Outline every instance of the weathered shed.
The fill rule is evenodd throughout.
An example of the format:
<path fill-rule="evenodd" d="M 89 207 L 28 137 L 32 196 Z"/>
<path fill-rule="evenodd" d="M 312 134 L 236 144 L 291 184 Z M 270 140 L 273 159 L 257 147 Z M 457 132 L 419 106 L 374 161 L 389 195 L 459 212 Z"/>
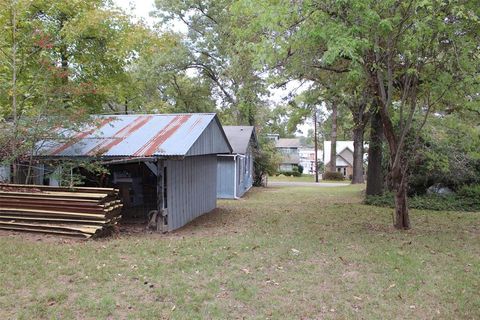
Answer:
<path fill-rule="evenodd" d="M 227 139 L 217 116 L 213 114 L 161 114 L 139 115 L 110 115 L 94 116 L 92 124 L 80 133 L 72 133 L 73 138 L 64 142 L 52 141 L 44 142 L 37 158 L 41 159 L 58 160 L 61 166 L 61 159 L 92 159 L 104 161 L 111 173 L 106 185 L 119 188 L 126 210 L 136 211 L 137 216 L 145 218 L 150 210 L 158 210 L 161 226 L 160 230 L 169 231 L 179 228 L 202 214 L 213 210 L 216 206 L 217 154 L 231 153 L 232 149 Z"/>
<path fill-rule="evenodd" d="M 233 150 L 232 154 L 218 154 L 217 192 L 217 197 L 222 198 L 233 199 L 242 197 L 253 185 L 253 150 L 258 147 L 254 126 L 224 126 L 224 130 L 227 137 Z"/>

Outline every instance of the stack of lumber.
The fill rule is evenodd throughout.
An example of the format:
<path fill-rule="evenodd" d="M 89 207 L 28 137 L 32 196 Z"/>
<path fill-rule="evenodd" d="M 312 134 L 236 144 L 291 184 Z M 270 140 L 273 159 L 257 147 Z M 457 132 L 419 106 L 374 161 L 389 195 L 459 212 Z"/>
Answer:
<path fill-rule="evenodd" d="M 94 235 L 99 235 L 112 228 L 120 218 L 122 205 L 119 199 L 119 193 L 117 189 L 109 188 L 94 188 L 78 187 L 72 188 L 30 185 L 0 184 L 0 229 L 9 230 L 34 232 L 73 236 L 88 238 Z"/>

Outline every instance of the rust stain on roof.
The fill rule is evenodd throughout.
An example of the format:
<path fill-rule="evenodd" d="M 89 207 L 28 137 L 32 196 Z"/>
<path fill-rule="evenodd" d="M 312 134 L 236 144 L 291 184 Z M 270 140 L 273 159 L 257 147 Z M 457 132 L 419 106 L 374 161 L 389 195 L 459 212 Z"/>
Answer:
<path fill-rule="evenodd" d="M 134 154 L 134 156 L 148 156 L 154 154 L 155 151 L 170 137 L 189 119 L 190 119 L 191 115 L 177 115 L 157 134 L 138 150 Z"/>
<path fill-rule="evenodd" d="M 115 133 L 112 140 L 104 140 L 99 144 L 93 148 L 87 154 L 92 155 L 102 154 L 106 152 L 114 147 L 120 143 L 133 133 L 142 128 L 145 124 L 149 122 L 153 115 L 148 115 L 146 116 L 139 116 L 132 122 Z"/>
<path fill-rule="evenodd" d="M 198 118 L 190 127 L 188 131 L 188 133 L 191 133 L 195 127 L 201 123 L 202 122 L 202 118 Z"/>
<path fill-rule="evenodd" d="M 83 139 L 97 130 L 102 127 L 113 121 L 116 118 L 112 117 L 106 117 L 108 118 L 103 118 L 98 124 L 91 129 L 84 132 L 78 133 L 71 140 L 64 144 L 60 146 L 51 152 L 52 155 L 56 155 L 59 154 L 75 144 L 76 142 L 81 140 Z"/>

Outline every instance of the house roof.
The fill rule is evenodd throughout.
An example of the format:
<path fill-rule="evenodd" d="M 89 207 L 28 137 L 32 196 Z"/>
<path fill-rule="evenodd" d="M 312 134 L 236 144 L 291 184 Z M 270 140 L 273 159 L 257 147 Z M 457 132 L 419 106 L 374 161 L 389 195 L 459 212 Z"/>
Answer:
<path fill-rule="evenodd" d="M 277 140 L 276 141 L 276 147 L 279 148 L 296 148 L 300 147 L 300 139 L 298 138 L 281 138 Z"/>
<path fill-rule="evenodd" d="M 336 160 L 336 166 L 340 166 L 353 165 L 347 162 L 346 162 L 344 158 L 339 156 L 344 150 L 348 149 L 353 153 L 354 146 L 353 141 L 337 141 L 336 146 L 337 159 Z M 330 161 L 331 145 L 331 141 L 324 141 L 324 151 L 323 149 L 324 164 L 328 164 Z"/>
<path fill-rule="evenodd" d="M 253 139 L 255 146 L 257 143 L 256 138 L 255 131 L 253 126 L 222 126 L 233 150 L 233 153 L 242 154 L 246 154 L 251 140 Z"/>
<path fill-rule="evenodd" d="M 81 132 L 70 132 L 66 134 L 67 138 L 63 141 L 44 141 L 38 153 L 40 157 L 145 157 L 165 157 L 223 153 L 228 153 L 232 150 L 216 114 L 211 113 L 203 114 L 153 114 L 131 115 L 99 115 L 91 117 L 91 122 L 85 126 Z"/>

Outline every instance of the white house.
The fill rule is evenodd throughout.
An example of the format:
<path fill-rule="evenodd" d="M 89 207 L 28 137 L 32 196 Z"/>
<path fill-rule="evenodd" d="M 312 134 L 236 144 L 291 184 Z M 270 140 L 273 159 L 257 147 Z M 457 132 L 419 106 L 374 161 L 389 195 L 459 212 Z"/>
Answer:
<path fill-rule="evenodd" d="M 337 141 L 336 146 L 336 171 L 341 173 L 347 178 L 353 174 L 353 159 L 354 141 Z M 324 141 L 323 159 L 325 170 L 328 170 L 330 163 L 331 141 Z"/>
<path fill-rule="evenodd" d="M 304 174 L 315 174 L 316 167 L 315 164 L 315 149 L 313 148 L 306 147 L 302 147 L 300 148 L 299 149 L 299 165 L 300 165 L 304 168 L 303 171 Z M 322 150 L 318 149 L 317 150 L 317 161 L 319 162 L 323 160 L 323 154 Z"/>

